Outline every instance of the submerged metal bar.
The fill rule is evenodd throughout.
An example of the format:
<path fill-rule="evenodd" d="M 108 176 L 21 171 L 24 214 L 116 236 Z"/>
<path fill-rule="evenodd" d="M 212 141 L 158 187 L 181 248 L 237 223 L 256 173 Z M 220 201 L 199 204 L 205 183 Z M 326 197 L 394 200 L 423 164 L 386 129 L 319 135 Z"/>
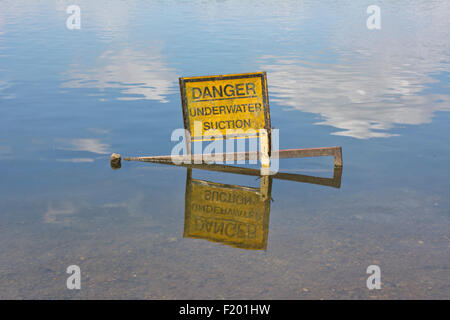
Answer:
<path fill-rule="evenodd" d="M 273 152 L 271 157 L 278 157 L 279 159 L 286 158 L 298 158 L 309 157 L 330 156 L 334 156 L 334 166 L 342 167 L 343 163 L 342 158 L 342 147 L 323 147 L 321 148 L 294 149 L 290 149 L 275 151 Z"/>
<path fill-rule="evenodd" d="M 206 154 L 196 154 L 180 156 L 180 155 L 173 156 L 169 155 L 159 156 L 133 157 L 125 157 L 122 159 L 129 161 L 147 161 L 156 162 L 160 161 L 162 162 L 173 161 L 171 162 L 198 163 L 207 162 L 222 161 L 253 160 L 259 160 L 259 152 L 235 152 L 233 153 L 228 153 Z"/>
<path fill-rule="evenodd" d="M 342 167 L 334 166 L 333 178 L 328 178 L 297 174 L 279 172 L 270 176 L 272 178 L 291 181 L 307 183 L 328 186 L 340 189 L 342 172 Z M 157 161 L 147 160 L 144 162 L 151 162 L 169 165 L 180 166 L 190 169 L 197 169 L 211 171 L 254 176 L 260 177 L 261 175 L 259 169 L 247 168 L 214 164 L 175 164 L 171 161 Z"/>
<path fill-rule="evenodd" d="M 205 162 L 205 163 L 217 161 L 227 161 L 250 160 L 259 160 L 260 156 L 259 152 L 254 151 L 252 152 L 239 152 L 229 153 L 207 154 L 198 154 L 182 156 L 158 156 L 136 157 L 124 157 L 123 160 L 134 161 L 166 162 L 169 161 L 176 162 L 200 163 Z M 330 156 L 334 156 L 334 166 L 339 167 L 343 167 L 342 154 L 342 147 L 325 147 L 323 148 L 290 149 L 276 151 L 272 151 L 271 158 L 277 158 L 281 159 L 286 158 L 298 158 L 309 157 Z"/>

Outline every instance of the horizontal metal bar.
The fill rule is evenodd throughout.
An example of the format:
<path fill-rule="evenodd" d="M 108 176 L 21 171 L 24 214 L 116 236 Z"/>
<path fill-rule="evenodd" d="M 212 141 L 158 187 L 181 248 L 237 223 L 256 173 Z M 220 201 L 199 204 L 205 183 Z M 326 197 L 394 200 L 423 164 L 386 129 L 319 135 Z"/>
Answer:
<path fill-rule="evenodd" d="M 336 188 L 340 188 L 341 182 L 342 171 L 342 167 L 336 167 L 335 165 L 333 173 L 333 178 L 319 177 L 297 174 L 279 172 L 275 174 L 270 176 L 272 178 L 291 181 L 307 183 L 328 186 Z M 182 164 L 176 165 L 170 161 L 157 161 L 157 163 L 171 165 L 180 166 L 195 169 L 236 174 L 246 175 L 253 176 L 261 176 L 260 170 L 256 169 L 239 167 L 223 165 L 211 164 Z M 146 161 L 149 162 L 154 162 L 152 161 Z"/>
<path fill-rule="evenodd" d="M 228 161 L 251 160 L 259 160 L 260 158 L 259 152 L 251 152 L 220 153 L 216 154 L 198 154 L 182 156 L 172 156 L 168 155 L 162 156 L 132 157 L 124 157 L 124 160 L 131 161 L 135 161 L 166 162 L 166 161 L 190 163 L 205 163 L 219 161 Z M 325 156 L 334 156 L 334 165 L 341 168 L 343 164 L 342 157 L 342 147 L 325 147 L 323 148 L 291 149 L 273 151 L 271 155 L 271 159 L 314 157 Z"/>

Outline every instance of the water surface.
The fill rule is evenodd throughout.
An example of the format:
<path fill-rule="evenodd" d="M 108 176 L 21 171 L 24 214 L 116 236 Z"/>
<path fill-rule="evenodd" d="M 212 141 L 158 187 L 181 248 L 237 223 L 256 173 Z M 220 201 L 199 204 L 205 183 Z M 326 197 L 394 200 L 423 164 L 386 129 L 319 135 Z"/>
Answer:
<path fill-rule="evenodd" d="M 68 1 L 1 1 L 0 8 L 0 162 L 3 169 L 0 180 L 0 299 L 108 298 L 169 299 L 310 299 L 449 298 L 450 134 L 450 21 L 450 4 L 445 1 L 378 1 L 382 17 L 381 30 L 368 30 L 366 25 L 368 1 L 227 1 L 76 1 L 81 9 L 81 30 L 66 29 Z M 123 162 L 121 170 L 111 170 L 108 157 L 113 151 L 129 156 L 169 154 L 174 144 L 170 139 L 171 132 L 183 125 L 177 77 L 249 72 L 267 70 L 272 126 L 280 129 L 280 148 L 343 146 L 344 169 L 336 176 L 331 157 L 281 160 L 280 170 L 301 177 L 296 181 L 273 179 L 270 184 L 270 201 L 263 197 L 260 177 L 147 163 Z M 186 193 L 198 184 L 261 199 L 262 220 L 254 220 L 268 234 L 250 248 L 244 240 L 232 243 L 221 238 L 190 237 L 185 228 L 190 219 L 185 206 L 193 201 Z M 82 290 L 66 289 L 66 268 L 74 263 L 82 269 Z M 368 290 L 366 268 L 374 264 L 381 267 L 382 290 Z M 307 177 L 327 178 L 330 185 L 309 182 L 326 181 Z"/>

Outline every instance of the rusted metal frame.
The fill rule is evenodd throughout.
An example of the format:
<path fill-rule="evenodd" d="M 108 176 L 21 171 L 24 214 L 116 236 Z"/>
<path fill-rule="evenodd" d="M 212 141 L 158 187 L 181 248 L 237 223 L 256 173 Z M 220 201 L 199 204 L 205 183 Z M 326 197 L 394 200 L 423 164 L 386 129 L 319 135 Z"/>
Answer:
<path fill-rule="evenodd" d="M 291 181 L 314 184 L 333 187 L 336 188 L 340 188 L 341 182 L 342 171 L 342 167 L 338 167 L 334 166 L 333 178 L 318 177 L 306 175 L 287 173 L 280 172 L 270 176 L 272 178 L 283 180 Z M 178 165 L 169 160 L 167 161 L 156 161 L 148 160 L 145 162 L 151 162 L 169 165 L 172 165 L 186 167 L 190 170 L 191 169 L 196 169 L 220 172 L 260 177 L 260 170 L 258 169 L 247 168 L 231 166 L 214 164 L 180 164 Z"/>
<path fill-rule="evenodd" d="M 252 152 L 240 152 L 228 153 L 187 155 L 185 156 L 172 156 L 168 155 L 164 156 L 134 157 L 125 157 L 124 160 L 131 161 L 146 161 L 155 162 L 162 161 L 160 162 L 173 161 L 195 163 L 205 163 L 217 161 L 224 161 L 253 160 L 259 160 L 260 156 L 258 151 L 254 151 Z M 334 166 L 338 167 L 342 167 L 343 163 L 342 158 L 342 147 L 325 147 L 323 148 L 293 149 L 274 151 L 272 153 L 271 159 L 301 158 L 305 157 L 334 156 Z"/>

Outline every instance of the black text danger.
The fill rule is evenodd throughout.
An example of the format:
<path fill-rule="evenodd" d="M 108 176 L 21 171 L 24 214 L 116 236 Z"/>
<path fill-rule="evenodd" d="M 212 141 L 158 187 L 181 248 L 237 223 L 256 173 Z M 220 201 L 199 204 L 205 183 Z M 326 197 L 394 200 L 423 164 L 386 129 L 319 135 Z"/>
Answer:
<path fill-rule="evenodd" d="M 236 84 L 230 84 L 213 86 L 197 87 L 192 87 L 191 89 L 192 99 L 197 100 L 213 99 L 222 98 L 242 97 L 246 97 L 256 95 L 256 87 L 255 83 L 238 83 Z"/>

